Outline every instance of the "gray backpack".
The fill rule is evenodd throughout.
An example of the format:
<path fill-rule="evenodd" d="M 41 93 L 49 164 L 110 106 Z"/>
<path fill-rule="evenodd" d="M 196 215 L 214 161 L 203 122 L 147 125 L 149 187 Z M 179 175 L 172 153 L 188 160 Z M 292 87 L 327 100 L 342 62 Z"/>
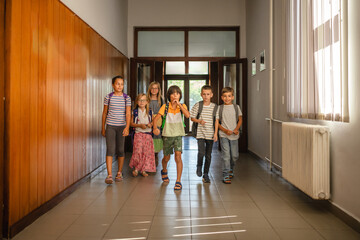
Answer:
<path fill-rule="evenodd" d="M 192 136 L 196 138 L 197 135 L 197 131 L 198 123 L 194 122 L 193 121 L 192 128 Z M 216 103 L 213 111 L 213 126 L 215 129 L 216 114 L 218 106 Z M 203 101 L 200 101 L 199 104 L 198 115 L 197 113 L 196 119 L 199 119 L 200 116 L 203 108 Z"/>

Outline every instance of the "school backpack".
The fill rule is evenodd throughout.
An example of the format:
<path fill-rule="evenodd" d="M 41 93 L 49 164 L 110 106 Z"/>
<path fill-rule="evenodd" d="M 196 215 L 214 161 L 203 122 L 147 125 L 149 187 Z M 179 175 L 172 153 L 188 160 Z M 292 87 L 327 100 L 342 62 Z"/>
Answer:
<path fill-rule="evenodd" d="M 192 127 L 192 135 L 195 139 L 197 135 L 197 130 L 198 124 L 197 122 L 193 122 Z M 216 114 L 218 106 L 216 103 L 215 106 L 213 110 L 213 126 L 215 129 Z M 199 104 L 198 115 L 197 113 L 196 119 L 199 119 L 200 116 L 203 108 L 203 101 L 200 101 Z"/>
<path fill-rule="evenodd" d="M 165 125 L 166 119 L 166 118 L 168 111 L 169 107 L 169 103 L 167 103 L 165 107 L 164 115 L 162 117 L 163 119 L 161 129 L 162 131 Z M 182 111 L 180 110 L 182 120 L 184 128 L 185 127 L 186 127 L 185 123 L 184 122 L 184 117 Z"/>

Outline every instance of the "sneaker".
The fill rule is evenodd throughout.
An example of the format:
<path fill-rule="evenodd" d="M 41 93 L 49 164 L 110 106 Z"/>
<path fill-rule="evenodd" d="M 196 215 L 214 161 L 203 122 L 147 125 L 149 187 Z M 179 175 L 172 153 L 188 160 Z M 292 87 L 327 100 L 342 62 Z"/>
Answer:
<path fill-rule="evenodd" d="M 210 183 L 210 179 L 208 175 L 209 174 L 204 174 L 202 180 L 204 183 Z"/>
<path fill-rule="evenodd" d="M 198 177 L 201 177 L 202 175 L 202 168 L 201 167 L 197 167 L 196 173 Z"/>

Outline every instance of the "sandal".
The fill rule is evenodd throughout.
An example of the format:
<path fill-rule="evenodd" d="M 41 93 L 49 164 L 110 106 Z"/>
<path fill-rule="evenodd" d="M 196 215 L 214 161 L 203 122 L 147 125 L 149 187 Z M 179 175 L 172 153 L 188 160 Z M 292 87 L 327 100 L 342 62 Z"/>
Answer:
<path fill-rule="evenodd" d="M 234 176 L 233 171 L 231 169 L 229 172 L 229 177 L 231 180 Z"/>
<path fill-rule="evenodd" d="M 224 177 L 223 182 L 226 184 L 231 184 L 231 180 L 229 176 L 225 176 L 227 177 Z"/>
<path fill-rule="evenodd" d="M 168 184 L 169 180 L 167 172 L 164 172 L 162 169 L 161 171 L 162 179 L 163 182 L 167 182 Z"/>
<path fill-rule="evenodd" d="M 175 185 L 174 190 L 179 191 L 177 190 L 182 190 L 182 186 L 181 182 L 176 182 Z"/>
<path fill-rule="evenodd" d="M 123 180 L 123 176 L 121 172 L 118 172 L 116 178 L 115 176 L 115 181 L 119 182 Z"/>
<path fill-rule="evenodd" d="M 105 183 L 108 184 L 112 184 L 113 182 L 112 175 L 108 175 L 105 180 Z"/>
<path fill-rule="evenodd" d="M 138 172 L 135 168 L 132 172 L 133 177 L 134 177 L 138 176 Z"/>
<path fill-rule="evenodd" d="M 141 173 L 143 177 L 147 177 L 149 175 L 144 171 L 141 172 Z"/>

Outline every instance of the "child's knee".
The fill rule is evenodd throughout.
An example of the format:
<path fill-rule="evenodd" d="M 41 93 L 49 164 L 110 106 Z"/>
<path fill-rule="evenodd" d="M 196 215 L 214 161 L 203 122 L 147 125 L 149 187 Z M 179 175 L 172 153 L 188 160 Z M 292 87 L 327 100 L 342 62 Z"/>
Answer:
<path fill-rule="evenodd" d="M 181 152 L 176 151 L 175 154 L 175 160 L 176 162 L 181 161 Z"/>

